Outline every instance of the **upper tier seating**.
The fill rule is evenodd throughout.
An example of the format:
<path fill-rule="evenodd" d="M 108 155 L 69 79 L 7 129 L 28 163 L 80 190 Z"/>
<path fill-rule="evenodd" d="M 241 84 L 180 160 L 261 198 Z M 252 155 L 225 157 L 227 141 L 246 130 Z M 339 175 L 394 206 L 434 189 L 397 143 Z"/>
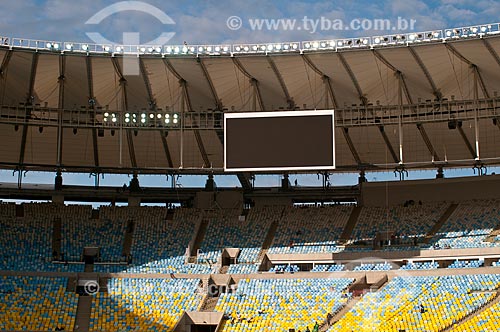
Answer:
<path fill-rule="evenodd" d="M 135 208 L 133 213 L 135 224 L 134 238 L 131 251 L 133 262 L 132 266 L 127 269 L 127 272 L 134 273 L 210 273 L 214 271 L 209 266 L 198 264 L 186 264 L 186 249 L 193 236 L 196 226 L 200 222 L 202 215 L 202 211 L 197 209 L 185 209 L 183 208 L 175 210 L 173 220 L 166 220 L 167 209 L 158 207 L 149 208 Z"/>
<path fill-rule="evenodd" d="M 239 220 L 240 210 L 214 211 L 216 216 L 212 217 L 203 241 L 200 247 L 201 253 L 198 258 L 199 261 L 208 261 L 216 264 L 224 248 L 240 248 L 240 253 L 237 259 L 237 263 L 256 263 L 265 238 L 272 223 L 280 219 L 283 207 L 270 207 L 254 208 L 250 210 L 244 221 Z"/>
<path fill-rule="evenodd" d="M 485 238 L 500 224 L 500 201 L 496 200 L 480 200 L 460 203 L 458 207 L 434 237 L 428 247 L 441 249 L 446 248 L 462 249 L 467 248 L 471 248 L 492 247 L 500 245 L 499 243 L 484 242 Z"/>
<path fill-rule="evenodd" d="M 122 249 L 127 219 L 125 216 L 121 216 L 116 212 L 123 208 L 115 207 L 101 207 L 100 212 L 100 219 L 91 219 L 91 212 L 92 210 L 90 206 L 73 206 L 73 213 L 62 218 L 62 251 L 66 260 L 81 260 L 84 247 L 100 247 L 100 261 L 114 262 L 122 260 Z M 65 210 L 70 207 L 66 207 Z"/>
<path fill-rule="evenodd" d="M 364 207 L 361 212 L 357 223 L 353 231 L 351 238 L 355 241 L 368 241 L 370 245 L 378 232 L 395 232 L 400 244 L 414 244 L 414 237 L 421 237 L 425 236 L 444 213 L 449 205 L 438 201 L 438 203 L 429 203 L 417 204 L 406 206 L 400 205 L 387 208 L 385 207 Z"/>
<path fill-rule="evenodd" d="M 269 251 L 270 254 L 297 254 L 308 253 L 337 252 L 341 250 L 336 244 L 351 214 L 353 206 L 329 206 L 327 207 L 314 208 L 308 207 L 291 207 L 285 208 L 282 219 L 278 227 L 273 244 Z"/>

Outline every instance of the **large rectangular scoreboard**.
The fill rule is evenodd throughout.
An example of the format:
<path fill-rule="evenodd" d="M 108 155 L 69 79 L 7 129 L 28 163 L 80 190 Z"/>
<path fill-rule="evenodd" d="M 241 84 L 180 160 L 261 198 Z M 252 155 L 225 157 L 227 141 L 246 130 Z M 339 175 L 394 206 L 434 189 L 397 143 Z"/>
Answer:
<path fill-rule="evenodd" d="M 335 151 L 334 110 L 322 110 L 320 111 L 288 111 L 237 113 L 228 113 L 224 115 L 224 169 L 229 172 L 250 171 L 327 170 L 335 169 Z"/>

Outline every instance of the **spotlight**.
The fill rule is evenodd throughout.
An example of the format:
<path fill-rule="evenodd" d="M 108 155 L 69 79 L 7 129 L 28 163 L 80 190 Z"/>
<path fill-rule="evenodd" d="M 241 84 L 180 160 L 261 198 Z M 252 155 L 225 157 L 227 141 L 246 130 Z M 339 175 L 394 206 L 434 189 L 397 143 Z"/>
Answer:
<path fill-rule="evenodd" d="M 46 46 L 46 48 L 52 48 L 52 44 L 51 43 L 47 43 Z"/>
<path fill-rule="evenodd" d="M 70 51 L 73 50 L 73 44 L 66 44 L 65 46 L 66 50 Z"/>
<path fill-rule="evenodd" d="M 125 118 L 124 122 L 125 120 L 125 123 L 129 123 L 130 122 L 130 118 L 126 117 L 128 118 Z"/>
<path fill-rule="evenodd" d="M 141 118 L 141 122 L 142 124 L 146 123 L 146 118 Z"/>
<path fill-rule="evenodd" d="M 144 119 L 148 116 L 144 113 L 142 113 L 141 116 L 142 119 Z"/>
<path fill-rule="evenodd" d="M 118 53 L 122 52 L 122 48 L 118 46 L 119 47 L 116 47 L 115 51 Z"/>
<path fill-rule="evenodd" d="M 104 51 L 106 52 L 110 52 L 111 50 L 112 49 L 108 46 L 104 46 Z"/>
<path fill-rule="evenodd" d="M 60 46 L 58 43 L 54 43 L 56 44 L 53 44 L 53 48 L 57 50 L 61 47 Z"/>
<path fill-rule="evenodd" d="M 381 39 L 379 37 L 375 37 L 377 38 L 374 38 L 374 42 L 375 44 L 379 44 L 381 41 Z"/>
<path fill-rule="evenodd" d="M 212 52 L 212 47 L 210 46 L 207 47 L 207 52 Z"/>
<path fill-rule="evenodd" d="M 167 46 L 165 50 L 167 53 L 172 53 L 172 48 L 173 47 Z"/>
<path fill-rule="evenodd" d="M 158 119 L 161 119 L 162 118 L 162 114 L 160 113 L 158 113 L 157 116 Z"/>
<path fill-rule="evenodd" d="M 161 53 L 162 50 L 161 47 L 156 47 L 155 51 L 158 53 Z"/>
<path fill-rule="evenodd" d="M 87 44 L 83 44 L 81 47 L 82 50 L 84 51 L 88 51 L 89 47 Z"/>
<path fill-rule="evenodd" d="M 317 42 L 313 42 L 312 46 L 314 47 L 312 48 L 318 48 L 319 47 L 319 43 Z"/>
<path fill-rule="evenodd" d="M 150 113 L 149 116 L 150 119 L 154 119 L 155 115 L 152 113 Z"/>
<path fill-rule="evenodd" d="M 183 54 L 184 53 L 187 53 L 188 51 L 188 49 L 185 45 L 182 49 Z"/>

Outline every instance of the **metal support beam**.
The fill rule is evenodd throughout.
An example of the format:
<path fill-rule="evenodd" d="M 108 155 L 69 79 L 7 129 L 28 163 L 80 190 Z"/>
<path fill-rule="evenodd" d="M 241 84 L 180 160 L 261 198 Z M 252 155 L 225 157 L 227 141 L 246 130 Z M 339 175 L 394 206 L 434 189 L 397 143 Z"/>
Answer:
<path fill-rule="evenodd" d="M 88 119 L 94 124 L 96 120 L 95 115 L 95 109 L 96 99 L 94 95 L 93 86 L 92 62 L 91 58 L 88 54 L 86 58 L 87 82 L 88 96 L 89 101 L 93 101 L 95 102 L 89 103 L 89 108 L 93 110 L 90 114 L 91 119 Z M 93 127 L 92 132 L 93 151 L 94 165 L 97 167 L 99 167 L 98 139 L 97 128 Z"/>
<path fill-rule="evenodd" d="M 484 44 L 486 48 L 492 56 L 497 64 L 500 66 L 500 57 L 496 51 L 493 48 L 488 40 L 484 38 L 482 38 L 483 44 Z"/>
<path fill-rule="evenodd" d="M 424 124 L 418 123 L 417 124 L 417 128 L 419 131 L 421 135 L 423 140 L 432 156 L 432 161 L 440 161 L 440 159 L 429 138 L 423 125 Z"/>
<path fill-rule="evenodd" d="M 480 87 L 484 97 L 486 98 L 490 98 L 490 95 L 486 88 L 484 81 L 480 72 L 476 64 L 475 64 L 465 57 L 452 45 L 448 43 L 445 43 L 445 45 L 450 52 L 457 57 L 462 61 L 468 65 L 469 65 L 472 70 L 473 70 L 475 77 L 475 82 L 479 83 L 479 87 Z"/>
<path fill-rule="evenodd" d="M 6 75 L 7 69 L 11 59 L 13 52 L 12 50 L 8 50 L 4 57 L 2 62 L 0 66 L 0 87 L 1 85 L 0 93 L 2 105 L 5 105 L 4 101 L 5 93 L 5 88 L 6 84 L 5 83 L 6 79 Z"/>
<path fill-rule="evenodd" d="M 415 60 L 426 77 L 429 84 L 432 90 L 433 95 L 434 95 L 437 100 L 442 100 L 442 94 L 435 84 L 435 83 L 427 68 L 419 56 L 414 49 L 415 48 L 410 46 L 407 48 Z"/>
<path fill-rule="evenodd" d="M 128 111 L 128 101 L 127 88 L 126 90 L 127 85 L 127 81 L 123 75 L 122 71 L 119 65 L 117 57 L 112 57 L 111 60 L 113 64 L 116 73 L 120 79 L 119 82 L 121 88 L 122 96 L 122 114 Z M 129 153 L 130 161 L 133 168 L 137 168 L 137 164 L 131 129 L 126 129 L 126 136 Z M 120 137 L 122 137 L 122 123 L 120 120 Z M 120 145 L 120 152 L 122 147 Z"/>
<path fill-rule="evenodd" d="M 28 105 L 32 105 L 33 99 L 33 95 L 34 87 L 36 76 L 36 71 L 38 62 L 39 52 L 35 52 L 33 55 L 30 76 L 29 86 L 27 94 L 26 103 Z M 19 159 L 19 165 L 24 165 L 24 160 L 26 144 L 28 131 L 28 124 L 31 114 L 30 112 L 26 111 L 25 116 L 27 122 L 23 125 L 23 129 L 21 143 Z"/>
<path fill-rule="evenodd" d="M 182 96 L 181 101 L 182 107 L 186 106 L 187 112 L 192 112 L 194 111 L 192 106 L 188 88 L 188 84 L 186 80 L 177 72 L 168 59 L 164 58 L 164 62 L 169 71 L 178 79 L 182 92 Z M 194 135 L 201 155 L 204 162 L 203 167 L 212 167 L 211 163 L 208 157 L 201 135 L 198 130 L 193 130 Z M 184 132 L 183 128 L 184 124 L 184 113 L 182 113 L 181 120 L 181 167 L 183 167 L 183 138 Z M 215 93 L 215 88 L 212 92 Z"/>
<path fill-rule="evenodd" d="M 338 103 L 332 85 L 331 78 L 320 70 L 312 61 L 306 54 L 302 54 L 302 58 L 305 63 L 314 71 L 321 77 L 325 85 L 327 91 L 330 97 L 332 102 L 332 106 L 334 109 L 338 107 Z M 329 108 L 326 104 L 327 107 L 324 108 Z"/>
<path fill-rule="evenodd" d="M 413 104 L 413 102 L 407 85 L 404 76 L 401 71 L 391 64 L 378 50 L 374 49 L 372 51 L 375 57 L 379 60 L 390 69 L 392 70 L 397 78 L 402 89 L 408 102 L 408 104 Z"/>
<path fill-rule="evenodd" d="M 285 96 L 288 107 L 289 110 L 293 110 L 295 107 L 295 103 L 291 97 L 285 83 L 283 78 L 271 56 L 267 55 L 267 59 L 280 84 L 280 85 Z"/>
<path fill-rule="evenodd" d="M 261 91 L 260 90 L 259 81 L 248 72 L 242 65 L 238 58 L 232 56 L 232 60 L 236 67 L 250 80 L 250 84 L 251 84 L 254 90 L 254 96 L 259 106 L 261 111 L 266 111 L 262 97 Z M 256 111 L 256 107 L 254 107 L 254 111 Z"/>
<path fill-rule="evenodd" d="M 141 75 L 143 79 L 148 96 L 149 103 L 150 105 L 150 109 L 155 110 L 157 105 L 156 106 L 156 101 L 153 95 L 150 82 L 148 77 L 146 68 L 143 61 L 142 57 L 139 57 L 139 67 Z"/>
<path fill-rule="evenodd" d="M 200 131 L 196 130 L 194 133 L 195 138 L 204 162 L 203 168 L 212 168 L 212 166 L 210 162 L 201 137 Z"/>
<path fill-rule="evenodd" d="M 352 154 L 354 159 L 358 165 L 362 164 L 362 162 L 349 134 L 349 130 L 347 127 L 343 127 L 342 130 L 342 132 L 349 148 Z"/>
<path fill-rule="evenodd" d="M 348 74 L 358 94 L 358 96 L 363 106 L 367 106 L 368 101 L 361 88 L 358 81 L 353 72 L 350 66 L 343 55 L 342 52 L 337 52 L 339 58 L 344 68 Z"/>
<path fill-rule="evenodd" d="M 221 100 L 218 96 L 217 92 L 213 83 L 213 81 L 210 76 L 208 71 L 202 58 L 197 58 L 198 63 L 199 63 L 202 70 L 204 76 L 209 86 L 215 105 L 217 111 L 223 111 L 224 106 L 223 105 Z"/>
<path fill-rule="evenodd" d="M 253 188 L 251 181 L 251 177 L 252 177 L 251 173 L 237 173 L 237 177 L 242 187 L 245 191 L 251 191 Z"/>
<path fill-rule="evenodd" d="M 168 135 L 168 133 L 167 131 L 163 132 L 164 131 L 157 131 L 159 132 L 162 143 L 166 157 L 169 169 L 170 168 L 174 168 L 173 163 L 170 151 L 168 145 L 167 138 L 166 140 L 166 135 Z"/>
<path fill-rule="evenodd" d="M 63 130 L 62 126 L 63 118 L 63 111 L 65 107 L 64 99 L 65 93 L 65 78 L 66 60 L 66 56 L 62 53 L 59 58 L 59 75 L 58 79 L 59 87 L 58 112 L 58 118 L 57 141 L 57 160 L 56 165 L 62 165 L 63 141 Z"/>
<path fill-rule="evenodd" d="M 385 134 L 385 130 L 384 126 L 378 126 L 379 130 L 388 149 L 395 163 L 400 163 L 401 160 L 398 157 L 386 133 Z"/>

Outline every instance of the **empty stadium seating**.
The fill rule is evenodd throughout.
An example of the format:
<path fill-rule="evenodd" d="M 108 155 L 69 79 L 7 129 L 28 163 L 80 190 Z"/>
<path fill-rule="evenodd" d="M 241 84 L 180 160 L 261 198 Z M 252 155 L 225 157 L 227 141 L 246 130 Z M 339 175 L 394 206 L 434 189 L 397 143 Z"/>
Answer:
<path fill-rule="evenodd" d="M 311 330 L 316 321 L 320 325 L 326 318 L 328 313 L 334 313 L 341 309 L 348 300 L 349 294 L 344 292 L 354 279 L 343 278 L 341 279 L 270 279 L 264 280 L 246 279 L 240 281 L 236 293 L 222 295 L 217 303 L 216 311 L 223 312 L 229 319 L 224 322 L 222 331 L 286 331 L 292 329 L 304 331 L 308 325 Z"/>
<path fill-rule="evenodd" d="M 454 212 L 431 241 L 429 247 L 434 248 L 472 248 L 491 247 L 498 246 L 498 243 L 484 242 L 485 238 L 500 224 L 500 201 L 496 200 L 484 200 L 480 201 L 473 201 L 460 203 Z"/>
<path fill-rule="evenodd" d="M 158 207 L 149 207 L 147 208 L 135 208 L 131 211 L 132 217 L 135 222 L 134 240 L 131 249 L 131 253 L 133 260 L 132 266 L 127 269 L 128 272 L 139 273 L 209 273 L 212 271 L 209 266 L 201 265 L 185 265 L 186 255 L 186 249 L 201 218 L 201 211 L 196 209 L 177 209 L 174 211 L 173 220 L 166 220 L 167 209 Z"/>
<path fill-rule="evenodd" d="M 452 264 L 447 267 L 451 269 L 454 268 L 476 268 L 480 267 L 484 265 L 484 260 L 455 260 Z"/>
<path fill-rule="evenodd" d="M 452 332 L 479 332 L 500 331 L 500 303 L 497 303 L 478 314 L 474 316 L 469 320 L 458 324 L 451 329 Z"/>
<path fill-rule="evenodd" d="M 371 244 L 372 239 L 380 232 L 396 232 L 402 244 L 413 244 L 413 237 L 424 237 L 432 227 L 446 210 L 449 204 L 438 202 L 434 203 L 426 203 L 407 206 L 400 205 L 389 207 L 364 207 L 361 212 L 356 226 L 353 231 L 352 237 L 353 241 L 367 241 Z"/>
<path fill-rule="evenodd" d="M 358 303 L 335 324 L 328 331 L 362 331 L 366 330 L 389 331 L 440 331 L 486 304 L 493 296 L 490 291 L 500 286 L 500 275 L 451 275 L 438 277 L 430 276 L 408 277 L 396 277 L 379 291 L 365 295 Z"/>
<path fill-rule="evenodd" d="M 72 331 L 75 326 L 75 318 L 78 300 L 78 296 L 74 293 L 66 291 L 67 278 L 29 277 L 5 277 L 0 277 L 0 330 L 20 330 L 43 331 L 53 331 L 57 328 L 63 328 L 67 331 Z"/>
<path fill-rule="evenodd" d="M 202 296 L 198 291 L 200 279 L 141 279 L 125 278 L 123 279 L 110 279 L 108 286 L 108 293 L 100 293 L 96 295 L 92 304 L 90 331 L 155 331 L 172 330 L 184 311 L 194 311 L 201 305 Z"/>
<path fill-rule="evenodd" d="M 341 250 L 338 246 L 337 242 L 349 218 L 353 208 L 352 206 L 336 206 L 319 208 L 305 207 L 291 207 L 285 208 L 282 219 L 278 227 L 273 244 L 269 251 L 270 254 L 297 254 L 306 253 L 337 252 Z"/>
<path fill-rule="evenodd" d="M 424 270 L 435 269 L 439 268 L 439 263 L 435 262 L 415 262 L 411 263 L 408 263 L 404 265 L 399 269 L 403 270 Z"/>
<path fill-rule="evenodd" d="M 343 271 L 345 267 L 345 265 L 341 264 L 325 265 L 327 264 L 316 264 L 311 271 L 312 272 L 336 272 Z"/>

